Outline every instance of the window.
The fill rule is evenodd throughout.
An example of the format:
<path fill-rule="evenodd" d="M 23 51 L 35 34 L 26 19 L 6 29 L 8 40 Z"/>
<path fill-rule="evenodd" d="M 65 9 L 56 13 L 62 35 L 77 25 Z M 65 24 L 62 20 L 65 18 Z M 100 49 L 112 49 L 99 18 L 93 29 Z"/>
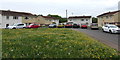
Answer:
<path fill-rule="evenodd" d="M 26 20 L 30 18 L 26 17 L 25 17 Z"/>
<path fill-rule="evenodd" d="M 10 24 L 6 24 L 6 27 L 10 26 L 8 25 Z"/>
<path fill-rule="evenodd" d="M 103 19 L 103 17 L 100 18 Z"/>
<path fill-rule="evenodd" d="M 84 19 L 81 19 L 81 21 L 84 21 Z"/>
<path fill-rule="evenodd" d="M 24 24 L 19 24 L 16 26 L 24 26 Z"/>
<path fill-rule="evenodd" d="M 71 19 L 70 21 L 72 21 Z"/>
<path fill-rule="evenodd" d="M 106 16 L 106 19 L 108 19 L 108 16 Z"/>
<path fill-rule="evenodd" d="M 13 16 L 13 19 L 18 19 L 18 17 L 17 16 Z"/>
<path fill-rule="evenodd" d="M 6 16 L 6 19 L 9 19 L 9 16 Z"/>
<path fill-rule="evenodd" d="M 88 21 L 88 19 L 85 20 Z"/>
<path fill-rule="evenodd" d="M 112 19 L 112 16 L 110 16 L 110 19 Z"/>

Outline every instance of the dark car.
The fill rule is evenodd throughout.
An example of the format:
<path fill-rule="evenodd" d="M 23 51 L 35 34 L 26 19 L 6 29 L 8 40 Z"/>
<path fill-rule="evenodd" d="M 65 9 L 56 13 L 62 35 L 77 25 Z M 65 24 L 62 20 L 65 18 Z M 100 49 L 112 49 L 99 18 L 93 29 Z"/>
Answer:
<path fill-rule="evenodd" d="M 31 24 L 26 27 L 27 28 L 39 28 L 41 26 L 37 24 Z"/>
<path fill-rule="evenodd" d="M 80 28 L 80 25 L 78 24 L 73 24 L 73 28 Z"/>
<path fill-rule="evenodd" d="M 81 24 L 81 28 L 87 28 L 88 27 L 87 24 Z"/>

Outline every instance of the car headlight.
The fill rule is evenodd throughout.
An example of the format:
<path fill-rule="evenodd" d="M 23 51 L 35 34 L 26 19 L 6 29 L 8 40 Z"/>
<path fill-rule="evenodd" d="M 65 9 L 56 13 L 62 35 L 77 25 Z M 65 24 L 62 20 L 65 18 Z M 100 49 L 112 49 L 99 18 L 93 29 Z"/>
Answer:
<path fill-rule="evenodd" d="M 117 30 L 113 29 L 111 30 L 115 31 Z"/>
<path fill-rule="evenodd" d="M 116 29 L 111 29 L 114 30 Z"/>

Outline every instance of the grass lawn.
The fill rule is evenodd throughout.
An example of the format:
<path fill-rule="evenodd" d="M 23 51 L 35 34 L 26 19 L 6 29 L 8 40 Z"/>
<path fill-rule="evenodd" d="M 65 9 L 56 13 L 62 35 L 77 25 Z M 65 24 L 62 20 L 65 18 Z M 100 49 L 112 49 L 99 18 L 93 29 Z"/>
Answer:
<path fill-rule="evenodd" d="M 39 28 L 37 29 L 3 29 L 2 32 L 2 46 L 3 58 L 116 58 L 118 57 L 117 53 L 119 53 L 114 49 L 109 47 L 99 42 L 98 41 L 91 38 L 86 35 L 76 31 L 70 30 L 72 29 L 58 28 Z"/>
<path fill-rule="evenodd" d="M 2 30 L 0 28 L 0 58 L 2 58 Z"/>

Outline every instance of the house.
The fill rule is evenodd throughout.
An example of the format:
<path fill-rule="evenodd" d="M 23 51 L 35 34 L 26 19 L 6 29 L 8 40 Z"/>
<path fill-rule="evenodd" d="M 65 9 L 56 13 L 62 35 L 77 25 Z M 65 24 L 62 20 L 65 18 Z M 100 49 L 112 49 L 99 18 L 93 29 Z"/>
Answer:
<path fill-rule="evenodd" d="M 32 19 L 33 14 L 29 13 L 21 12 L 12 11 L 8 10 L 0 10 L 1 14 L 0 12 L 0 22 L 1 20 L 0 24 L 0 28 L 5 28 L 10 25 L 12 25 L 16 23 L 23 23 L 22 20 L 24 19 L 28 20 L 26 19 Z"/>
<path fill-rule="evenodd" d="M 28 23 L 29 24 L 30 23 L 41 24 L 41 25 L 46 24 L 51 24 L 52 22 L 51 21 L 47 21 L 46 18 L 45 18 L 42 16 L 35 16 L 33 19 L 29 19 L 25 20 L 24 18 L 23 23 Z"/>
<path fill-rule="evenodd" d="M 111 24 L 120 25 L 120 10 L 118 11 L 116 11 L 104 13 L 100 15 L 97 16 L 98 20 L 98 26 L 100 26 L 100 27 L 106 24 Z"/>
<path fill-rule="evenodd" d="M 59 22 L 59 18 L 47 16 L 41 16 L 46 19 L 44 20 L 51 22 L 52 23 L 56 23 L 58 26 Z"/>
<path fill-rule="evenodd" d="M 72 22 L 77 24 L 81 24 L 79 25 L 84 24 L 88 24 L 86 25 L 90 26 L 92 22 L 92 17 L 90 16 L 71 16 L 68 18 L 68 22 Z"/>

